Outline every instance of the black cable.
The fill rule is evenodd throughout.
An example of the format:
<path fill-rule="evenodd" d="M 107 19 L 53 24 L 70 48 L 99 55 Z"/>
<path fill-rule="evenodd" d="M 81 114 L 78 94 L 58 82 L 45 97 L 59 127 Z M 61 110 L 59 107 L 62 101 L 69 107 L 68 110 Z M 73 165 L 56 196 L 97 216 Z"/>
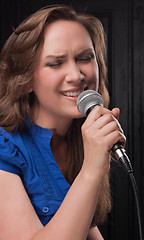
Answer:
<path fill-rule="evenodd" d="M 140 208 L 138 193 L 137 185 L 135 179 L 135 178 L 133 174 L 134 173 L 130 173 L 128 174 L 133 188 L 135 199 L 137 211 L 138 222 L 139 228 L 139 234 L 140 240 L 144 240 L 142 238 L 142 225 L 141 221 Z"/>
<path fill-rule="evenodd" d="M 118 160 L 119 164 L 121 165 L 128 175 L 130 179 L 132 186 L 134 194 L 136 205 L 137 214 L 138 220 L 139 234 L 140 240 L 142 240 L 142 225 L 141 220 L 140 211 L 139 196 L 136 182 L 133 172 L 132 166 L 130 161 L 127 155 L 125 150 L 121 149 L 117 149 L 122 153 Z"/>
<path fill-rule="evenodd" d="M 136 205 L 137 215 L 138 219 L 139 235 L 139 240 L 143 240 L 142 237 L 142 227 L 140 211 L 139 196 L 136 181 L 133 172 L 132 166 L 130 161 L 127 155 L 125 149 L 124 151 L 123 147 L 119 148 L 119 146 L 114 153 L 111 153 L 111 158 L 119 164 L 124 170 L 128 175 L 130 179 L 132 186 L 134 194 Z"/>

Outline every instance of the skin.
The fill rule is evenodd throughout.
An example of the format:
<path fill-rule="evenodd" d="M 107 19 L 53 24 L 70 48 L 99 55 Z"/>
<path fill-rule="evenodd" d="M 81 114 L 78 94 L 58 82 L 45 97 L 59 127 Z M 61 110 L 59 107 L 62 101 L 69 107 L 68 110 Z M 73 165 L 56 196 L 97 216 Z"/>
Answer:
<path fill-rule="evenodd" d="M 94 214 L 101 185 L 103 178 L 108 171 L 110 162 L 109 157 L 110 148 L 118 141 L 125 143 L 125 137 L 117 119 L 120 111 L 116 108 L 110 111 L 97 105 L 87 118 L 81 129 L 84 143 L 84 162 L 82 168 L 57 212 L 49 223 L 43 227 L 36 214 L 24 188 L 20 178 L 16 175 L 2 171 L 0 171 L 0 190 L 1 194 L 0 203 L 0 239 L 7 240 L 44 240 L 49 239 L 58 240 L 86 240 L 104 240 L 97 227 L 89 231 L 91 222 Z M 35 71 L 33 84 L 30 91 L 34 91 L 37 96 L 39 104 L 34 107 L 34 111 L 35 123 L 42 127 L 52 129 L 54 134 L 51 143 L 52 151 L 60 169 L 65 174 L 67 147 L 65 136 L 67 130 L 74 118 L 78 118 L 82 116 L 78 111 L 76 105 L 77 97 L 68 96 L 70 92 L 76 92 L 83 91 L 85 88 L 98 90 L 99 81 L 99 71 L 92 43 L 89 35 L 86 29 L 80 24 L 70 21 L 58 21 L 51 24 L 46 28 L 44 40 L 44 44 L 39 62 Z"/>

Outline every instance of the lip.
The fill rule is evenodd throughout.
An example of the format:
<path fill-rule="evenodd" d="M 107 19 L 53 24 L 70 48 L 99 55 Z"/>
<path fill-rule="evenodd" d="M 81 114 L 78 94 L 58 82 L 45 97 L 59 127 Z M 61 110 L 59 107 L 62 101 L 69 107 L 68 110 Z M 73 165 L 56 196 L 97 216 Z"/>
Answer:
<path fill-rule="evenodd" d="M 73 102 L 77 102 L 77 98 L 79 97 L 72 97 L 64 96 L 67 100 Z"/>
<path fill-rule="evenodd" d="M 61 91 L 62 93 L 69 92 L 73 92 L 84 91 L 85 88 L 83 87 L 81 88 L 75 88 L 63 90 Z"/>
<path fill-rule="evenodd" d="M 70 89 L 62 91 L 61 92 L 62 95 L 67 96 L 72 96 L 70 97 L 78 96 L 80 93 L 84 91 L 84 87 L 83 89 Z"/>
<path fill-rule="evenodd" d="M 78 87 L 74 87 L 69 89 L 63 90 L 62 90 L 59 92 L 66 94 L 64 93 L 71 92 L 82 92 L 86 90 L 87 90 L 87 85 L 83 85 L 85 86 Z"/>
<path fill-rule="evenodd" d="M 80 94 L 80 93 L 84 91 L 84 88 L 72 88 L 74 89 L 70 89 L 62 91 L 61 92 L 61 93 L 66 99 L 71 101 L 76 102 L 78 97 Z"/>

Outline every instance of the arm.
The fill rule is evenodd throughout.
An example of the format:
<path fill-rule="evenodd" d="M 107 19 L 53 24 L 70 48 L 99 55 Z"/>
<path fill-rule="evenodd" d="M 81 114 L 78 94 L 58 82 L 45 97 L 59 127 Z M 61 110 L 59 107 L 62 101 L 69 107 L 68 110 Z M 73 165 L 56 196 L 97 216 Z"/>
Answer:
<path fill-rule="evenodd" d="M 0 170 L 0 190 L 1 194 L 0 203 L 0 239 L 10 240 L 14 240 L 47 239 L 70 239 L 86 239 L 88 232 L 89 226 L 91 222 L 93 215 L 93 209 L 95 209 L 97 198 L 101 180 L 98 178 L 97 184 L 91 184 L 93 181 L 89 182 L 87 177 L 79 176 L 76 180 L 61 206 L 51 221 L 47 225 L 46 227 L 43 227 L 36 214 L 33 208 L 27 195 L 20 179 L 17 175 L 1 171 Z M 89 207 L 87 214 L 85 210 L 87 207 L 87 201 L 89 201 Z M 98 189 L 95 192 L 94 186 Z M 82 222 L 80 219 L 86 219 Z M 79 192 L 79 188 L 81 188 L 80 194 Z M 88 186 L 93 185 L 93 187 Z M 82 224 L 78 224 L 81 222 Z"/>
<path fill-rule="evenodd" d="M 124 137 L 122 133 L 120 133 L 118 124 L 113 118 L 111 112 L 103 108 L 97 107 L 90 114 L 82 127 L 82 131 L 84 143 L 84 162 L 81 170 L 71 187 L 59 209 L 50 222 L 44 227 L 41 224 L 32 206 L 19 177 L 16 175 L 2 171 L 0 171 L 0 190 L 1 194 L 0 203 L 0 239 L 10 240 L 44 240 L 49 239 L 58 240 L 84 240 L 87 238 L 91 222 L 95 211 L 102 180 L 109 169 L 109 151 L 114 143 L 118 141 L 125 142 Z"/>
<path fill-rule="evenodd" d="M 2 239 L 9 240 L 7 239 L 16 240 L 20 239 L 25 240 L 30 240 L 33 235 L 43 227 L 38 218 L 32 206 L 19 176 L 18 175 L 7 172 L 0 170 L 0 191 L 1 195 L 0 200 L 0 239 Z"/>
<path fill-rule="evenodd" d="M 104 239 L 101 234 L 98 228 L 96 227 L 94 227 L 90 229 L 87 240 L 104 240 Z"/>

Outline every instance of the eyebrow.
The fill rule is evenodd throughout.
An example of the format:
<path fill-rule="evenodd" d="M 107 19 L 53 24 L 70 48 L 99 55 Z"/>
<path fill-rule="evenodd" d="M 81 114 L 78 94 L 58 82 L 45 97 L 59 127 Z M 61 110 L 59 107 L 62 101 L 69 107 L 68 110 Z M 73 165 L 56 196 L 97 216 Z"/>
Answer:
<path fill-rule="evenodd" d="M 55 59 L 60 58 L 66 58 L 68 56 L 65 54 L 49 54 L 51 55 L 47 55 L 45 58 L 45 59 L 50 58 L 57 58 Z"/>
<path fill-rule="evenodd" d="M 51 54 L 46 56 L 45 59 L 50 58 L 54 58 L 58 59 L 62 58 L 63 59 L 67 57 L 67 54 L 59 53 L 61 54 Z M 94 50 L 92 48 L 88 48 L 88 49 L 81 50 L 80 52 L 76 54 L 76 57 L 81 56 L 81 55 L 86 53 L 93 52 L 94 54 Z"/>
<path fill-rule="evenodd" d="M 85 49 L 79 52 L 76 56 L 77 57 L 78 57 L 84 54 L 90 53 L 92 53 L 90 52 L 95 53 L 93 49 L 91 48 L 87 48 L 89 49 Z"/>

